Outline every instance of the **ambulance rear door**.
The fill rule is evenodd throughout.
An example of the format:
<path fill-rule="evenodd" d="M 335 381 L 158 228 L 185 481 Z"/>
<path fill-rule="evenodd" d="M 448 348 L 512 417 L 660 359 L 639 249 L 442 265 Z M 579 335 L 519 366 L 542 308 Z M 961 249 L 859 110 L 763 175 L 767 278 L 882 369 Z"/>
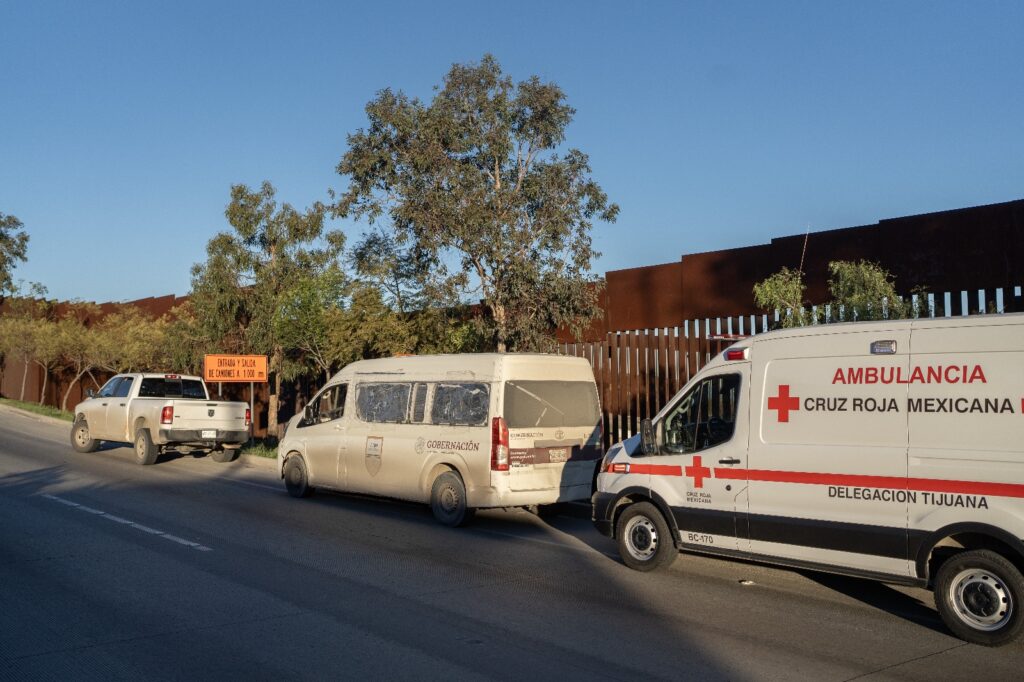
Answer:
<path fill-rule="evenodd" d="M 754 340 L 752 355 L 752 410 L 748 481 L 748 550 L 758 555 L 867 572 L 902 576 L 909 575 L 907 528 L 908 505 L 907 478 L 908 425 L 906 413 L 910 364 L 910 326 L 904 323 L 867 323 L 802 331 Z"/>

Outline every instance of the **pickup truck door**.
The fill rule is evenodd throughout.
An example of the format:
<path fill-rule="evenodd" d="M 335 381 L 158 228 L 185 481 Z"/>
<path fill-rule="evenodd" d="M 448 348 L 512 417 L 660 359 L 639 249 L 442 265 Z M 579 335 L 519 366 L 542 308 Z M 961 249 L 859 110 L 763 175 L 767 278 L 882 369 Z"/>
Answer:
<path fill-rule="evenodd" d="M 126 376 L 115 386 L 113 394 L 106 401 L 104 430 L 110 440 L 124 442 L 131 442 L 135 434 L 129 434 L 127 421 L 128 415 L 129 396 L 134 383 L 132 376 Z"/>
<path fill-rule="evenodd" d="M 88 401 L 83 411 L 89 424 L 90 431 L 93 437 L 102 440 L 111 440 L 116 437 L 113 432 L 107 428 L 107 411 L 114 400 L 113 396 L 124 377 L 116 376 L 106 383 L 94 397 Z"/>

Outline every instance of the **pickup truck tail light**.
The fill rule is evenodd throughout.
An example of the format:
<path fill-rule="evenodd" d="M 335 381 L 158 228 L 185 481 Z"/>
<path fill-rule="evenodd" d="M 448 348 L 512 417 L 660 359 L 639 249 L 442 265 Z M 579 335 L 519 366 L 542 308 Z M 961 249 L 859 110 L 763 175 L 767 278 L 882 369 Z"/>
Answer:
<path fill-rule="evenodd" d="M 160 424 L 173 424 L 174 412 L 173 406 L 165 406 L 162 410 Z"/>
<path fill-rule="evenodd" d="M 251 409 L 246 407 L 245 412 L 245 424 L 247 427 L 251 425 Z"/>

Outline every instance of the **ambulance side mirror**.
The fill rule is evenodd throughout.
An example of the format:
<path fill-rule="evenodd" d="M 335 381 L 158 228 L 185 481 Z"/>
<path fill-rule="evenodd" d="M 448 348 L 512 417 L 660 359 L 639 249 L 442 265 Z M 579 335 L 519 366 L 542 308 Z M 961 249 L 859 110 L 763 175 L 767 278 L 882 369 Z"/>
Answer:
<path fill-rule="evenodd" d="M 641 421 L 640 431 L 641 437 L 640 450 L 643 455 L 653 455 L 657 453 L 657 443 L 653 424 L 651 419 L 647 418 Z"/>

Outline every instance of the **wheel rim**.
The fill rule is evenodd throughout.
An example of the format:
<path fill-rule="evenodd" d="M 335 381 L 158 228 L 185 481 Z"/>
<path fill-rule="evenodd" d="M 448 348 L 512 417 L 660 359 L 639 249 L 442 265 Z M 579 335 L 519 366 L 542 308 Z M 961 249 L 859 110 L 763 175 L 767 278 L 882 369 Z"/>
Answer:
<path fill-rule="evenodd" d="M 1012 595 L 1003 580 L 995 574 L 982 569 L 969 569 L 960 572 L 954 578 L 949 589 L 949 600 L 958 618 L 973 629 L 989 632 L 998 630 L 1006 625 L 1013 615 L 1014 605 Z"/>
<path fill-rule="evenodd" d="M 144 436 L 140 435 L 136 438 L 135 447 L 137 456 L 139 459 L 143 459 L 146 456 Z"/>
<path fill-rule="evenodd" d="M 439 502 L 442 510 L 445 514 L 453 514 L 458 510 L 460 503 L 460 496 L 453 486 L 445 486 L 441 491 L 439 498 Z"/>
<path fill-rule="evenodd" d="M 641 561 L 648 561 L 657 553 L 659 538 L 656 526 L 648 517 L 641 515 L 629 520 L 624 530 L 625 544 L 630 555 L 635 559 Z"/>
<path fill-rule="evenodd" d="M 82 447 L 86 446 L 89 440 L 89 436 L 88 427 L 84 425 L 79 425 L 75 431 L 75 438 L 78 445 Z"/>
<path fill-rule="evenodd" d="M 289 468 L 288 482 L 291 486 L 297 488 L 302 486 L 303 476 L 300 465 L 294 464 Z"/>

